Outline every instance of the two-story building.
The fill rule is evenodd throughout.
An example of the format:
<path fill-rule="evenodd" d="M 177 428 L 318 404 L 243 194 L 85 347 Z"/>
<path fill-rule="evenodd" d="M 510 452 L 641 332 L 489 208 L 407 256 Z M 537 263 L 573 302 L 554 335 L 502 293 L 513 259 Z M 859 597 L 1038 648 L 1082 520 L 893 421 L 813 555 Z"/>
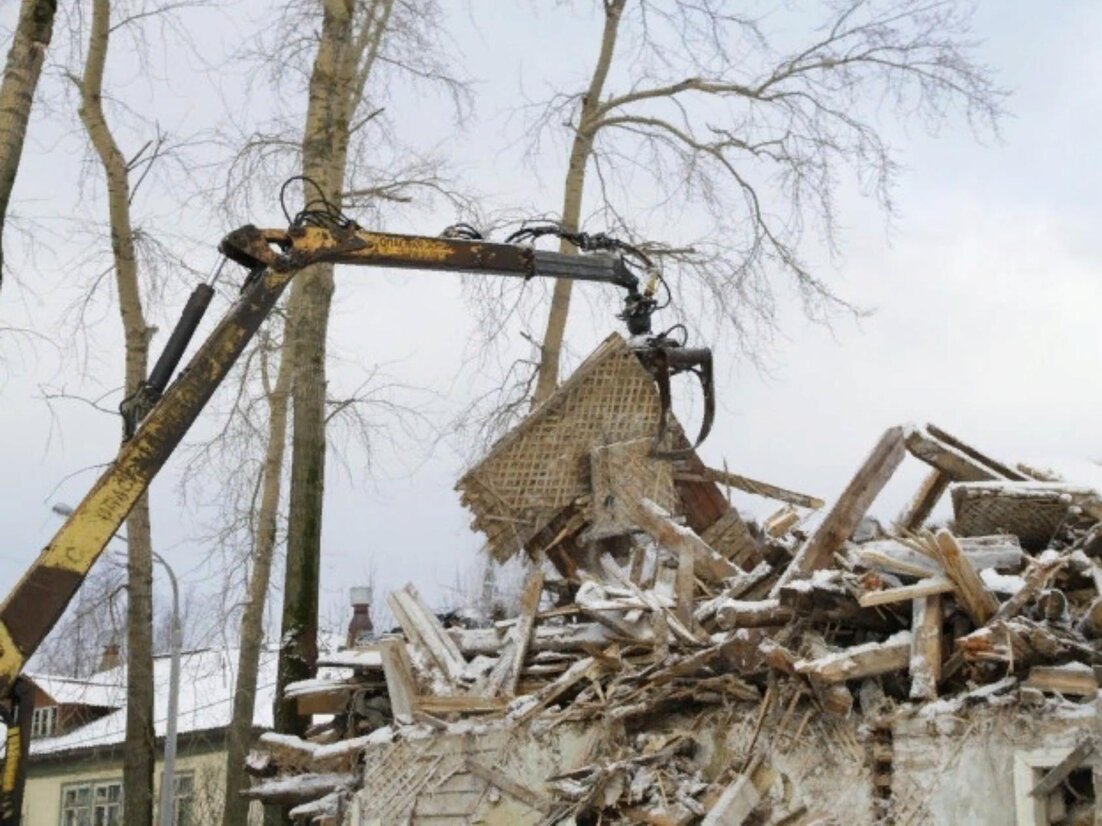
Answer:
<path fill-rule="evenodd" d="M 74 679 L 34 673 L 24 674 L 35 685 L 36 701 L 23 818 L 24 826 L 122 826 L 123 766 L 126 714 L 126 668 L 117 662 L 117 652 L 106 651 L 105 667 L 87 679 Z M 182 653 L 178 710 L 178 753 L 175 776 L 176 820 L 172 826 L 202 826 L 220 821 L 224 796 L 225 734 L 230 719 L 238 653 L 237 649 L 207 649 Z M 254 721 L 257 731 L 271 728 L 276 668 L 276 651 L 264 651 L 261 658 Z M 163 753 L 169 685 L 170 658 L 166 655 L 154 658 L 155 719 L 158 753 Z M 159 795 L 163 764 L 158 757 L 155 774 L 155 793 Z M 249 823 L 261 821 L 261 808 L 255 804 Z"/>

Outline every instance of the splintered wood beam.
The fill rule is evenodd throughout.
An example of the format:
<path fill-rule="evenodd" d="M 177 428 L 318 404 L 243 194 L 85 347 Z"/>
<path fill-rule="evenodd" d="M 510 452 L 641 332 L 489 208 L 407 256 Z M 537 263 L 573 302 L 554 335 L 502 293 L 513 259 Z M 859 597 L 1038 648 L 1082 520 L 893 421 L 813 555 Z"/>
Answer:
<path fill-rule="evenodd" d="M 690 548 L 684 547 L 678 550 L 678 563 L 675 592 L 676 598 L 676 615 L 680 622 L 687 628 L 692 630 L 694 621 L 694 599 L 695 591 L 694 556 Z"/>
<path fill-rule="evenodd" d="M 1042 778 L 1029 792 L 1030 796 L 1040 798 L 1046 797 L 1060 786 L 1075 770 L 1079 768 L 1094 751 L 1095 746 L 1093 740 L 1087 739 L 1077 745 L 1068 755 L 1049 771 Z"/>
<path fill-rule="evenodd" d="M 431 695 L 426 695 L 418 698 L 416 708 L 433 715 L 450 714 L 475 714 L 479 713 L 496 714 L 503 712 L 509 703 L 505 698 L 489 698 L 472 695 L 441 696 Z"/>
<path fill-rule="evenodd" d="M 716 625 L 722 630 L 731 630 L 737 628 L 771 627 L 785 625 L 795 617 L 795 610 L 781 604 L 779 599 L 771 599 L 752 601 L 726 600 L 718 604 L 715 614 Z"/>
<path fill-rule="evenodd" d="M 906 447 L 915 457 L 946 474 L 954 481 L 961 482 L 1002 480 L 1015 481 L 1027 481 L 1025 476 L 989 458 L 932 425 L 925 428 L 913 428 L 906 435 Z"/>
<path fill-rule="evenodd" d="M 864 543 L 853 550 L 853 555 L 862 567 L 920 578 L 944 574 L 939 561 L 896 539 L 885 539 Z M 1008 535 L 957 538 L 965 555 L 977 570 L 992 568 L 1002 572 L 1017 572 L 1021 570 L 1025 555 L 1016 537 Z"/>
<path fill-rule="evenodd" d="M 678 554 L 685 548 L 693 555 L 696 569 L 703 580 L 715 583 L 744 572 L 709 546 L 690 528 L 677 525 L 662 508 L 651 501 L 644 498 L 634 510 L 634 517 L 639 528 L 649 535 L 659 545 Z"/>
<path fill-rule="evenodd" d="M 852 647 L 814 659 L 797 661 L 794 665 L 796 671 L 820 683 L 835 683 L 898 671 L 907 668 L 910 659 L 912 636 L 911 632 L 905 631 L 896 634 L 883 643 L 868 643 Z"/>
<path fill-rule="evenodd" d="M 306 773 L 288 777 L 276 777 L 267 779 L 241 790 L 241 795 L 252 800 L 258 800 L 266 806 L 277 805 L 290 807 L 315 800 L 338 789 L 352 789 L 357 781 L 354 773 L 342 774 L 324 773 L 326 774 Z"/>
<path fill-rule="evenodd" d="M 410 661 L 403 640 L 392 638 L 378 641 L 375 645 L 381 656 L 391 710 L 395 720 L 412 722 L 416 701 L 417 690 Z"/>
<path fill-rule="evenodd" d="M 912 605 L 912 641 L 909 668 L 911 677 L 910 698 L 914 700 L 932 700 L 938 697 L 937 686 L 941 679 L 942 671 L 942 628 L 944 616 L 942 596 L 936 594 L 916 598 Z"/>
<path fill-rule="evenodd" d="M 902 427 L 893 427 L 886 431 L 818 528 L 792 561 L 769 595 L 778 596 L 781 586 L 798 576 L 807 574 L 830 565 L 834 554 L 854 532 L 874 500 L 897 469 L 904 456 L 904 433 Z"/>
<path fill-rule="evenodd" d="M 542 571 L 537 569 L 532 572 L 526 580 L 521 594 L 519 620 L 512 633 L 514 648 L 512 652 L 512 660 L 510 669 L 505 679 L 503 687 L 506 694 L 515 695 L 517 683 L 526 656 L 529 649 L 530 641 L 541 596 L 544 577 Z"/>
<path fill-rule="evenodd" d="M 578 683 L 594 675 L 600 667 L 593 656 L 588 656 L 573 663 L 564 673 L 541 689 L 534 695 L 535 701 L 515 719 L 520 725 L 535 716 Z"/>
<path fill-rule="evenodd" d="M 948 487 L 951 477 L 945 472 L 935 468 L 926 476 L 917 493 L 906 509 L 897 519 L 896 528 L 901 532 L 912 532 L 918 530 L 926 520 Z"/>
<path fill-rule="evenodd" d="M 1094 696 L 1098 691 L 1099 685 L 1091 668 L 1074 664 L 1061 666 L 1035 666 L 1031 669 L 1027 678 L 1022 685 L 1026 687 L 1038 689 L 1042 691 L 1081 696 Z"/>
<path fill-rule="evenodd" d="M 745 492 L 815 510 L 821 508 L 825 503 L 819 498 L 796 492 L 726 471 L 705 467 L 701 473 L 691 473 L 685 472 L 676 474 L 675 478 L 687 481 L 709 481 L 732 487 Z"/>
<path fill-rule="evenodd" d="M 668 626 L 670 631 L 684 642 L 694 646 L 707 640 L 681 623 L 676 614 L 659 601 L 652 592 L 644 591 L 629 580 L 609 558 L 603 557 L 601 561 L 604 573 L 625 587 L 652 611 L 665 613 Z"/>
<path fill-rule="evenodd" d="M 958 541 L 948 530 L 942 529 L 935 535 L 932 547 L 936 552 L 949 579 L 953 582 L 958 600 L 977 627 L 985 625 L 999 611 L 999 603 L 996 597 L 987 589 L 975 568 L 965 556 Z"/>
<path fill-rule="evenodd" d="M 954 590 L 954 583 L 944 576 L 935 576 L 920 581 L 915 584 L 867 592 L 858 597 L 858 602 L 861 607 L 867 607 L 903 601 L 909 601 L 931 596 L 950 592 Z"/>
<path fill-rule="evenodd" d="M 986 467 L 1001 477 L 1013 481 L 1030 481 L 1031 477 L 1016 469 L 995 460 L 931 423 L 927 423 L 926 430 L 932 436 L 970 458 L 977 463 Z"/>
<path fill-rule="evenodd" d="M 436 616 L 425 606 L 412 584 L 407 584 L 404 589 L 390 593 L 387 598 L 387 602 L 407 638 L 415 645 L 429 654 L 449 682 L 457 686 L 464 677 L 466 662 L 458 648 Z"/>

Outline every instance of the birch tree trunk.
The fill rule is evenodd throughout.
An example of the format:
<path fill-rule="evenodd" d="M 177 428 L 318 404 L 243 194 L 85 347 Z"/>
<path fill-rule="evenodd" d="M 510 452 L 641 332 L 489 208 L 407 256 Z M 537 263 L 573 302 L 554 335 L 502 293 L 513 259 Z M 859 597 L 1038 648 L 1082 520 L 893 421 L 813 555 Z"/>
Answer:
<path fill-rule="evenodd" d="M 34 95 L 51 38 L 57 0 L 23 0 L 18 20 L 0 84 L 0 236 L 2 236 L 7 210 L 19 165 Z M 2 238 L 0 238 L 0 283 L 3 277 L 3 259 Z"/>
<path fill-rule="evenodd" d="M 572 143 L 567 172 L 565 177 L 561 222 L 567 231 L 577 231 L 580 221 L 586 171 L 598 125 L 598 112 L 605 83 L 614 54 L 621 16 L 627 0 L 605 0 L 605 18 L 600 51 L 588 89 L 583 98 L 578 123 Z M 554 285 L 551 305 L 540 350 L 540 361 L 533 405 L 539 405 L 552 394 L 558 385 L 562 344 L 568 317 L 573 281 L 560 279 Z M 577 250 L 566 241 L 560 241 L 560 252 L 569 253 Z"/>
<path fill-rule="evenodd" d="M 314 676 L 317 657 L 317 613 L 326 447 L 326 338 L 333 291 L 333 265 L 317 265 L 297 274 L 289 302 L 289 313 L 295 327 L 288 355 L 292 364 L 292 447 L 287 554 L 275 715 L 276 731 L 302 734 L 308 721 L 298 715 L 295 702 L 281 700 L 287 683 Z M 321 34 L 309 85 L 309 100 L 303 140 L 303 175 L 316 182 L 332 204 L 341 203 L 352 121 L 388 25 L 393 0 L 376 0 L 358 4 L 356 0 L 326 0 Z"/>
<path fill-rule="evenodd" d="M 144 320 L 129 203 L 130 191 L 128 167 L 107 123 L 102 106 L 102 88 L 110 34 L 110 0 L 93 0 L 90 40 L 83 77 L 80 82 L 80 117 L 106 173 L 109 219 L 117 291 L 125 344 L 125 395 L 136 393 L 146 377 L 149 341 L 153 331 Z M 148 500 L 144 495 L 127 518 L 128 563 L 127 638 L 127 706 L 124 757 L 124 822 L 130 826 L 152 826 L 154 752 L 152 635 L 152 562 L 151 531 Z"/>
<path fill-rule="evenodd" d="M 291 382 L 291 363 L 289 358 L 281 358 L 275 384 L 271 387 L 267 354 L 262 350 L 261 359 L 262 378 L 269 409 L 268 442 L 262 471 L 261 494 L 247 595 L 240 625 L 240 646 L 231 720 L 227 735 L 225 796 L 222 821 L 223 826 L 237 826 L 247 821 L 249 801 L 238 793 L 247 785 L 244 763 L 251 744 L 260 655 L 263 638 L 264 609 L 276 543 L 277 524 L 287 431 L 288 399 Z"/>

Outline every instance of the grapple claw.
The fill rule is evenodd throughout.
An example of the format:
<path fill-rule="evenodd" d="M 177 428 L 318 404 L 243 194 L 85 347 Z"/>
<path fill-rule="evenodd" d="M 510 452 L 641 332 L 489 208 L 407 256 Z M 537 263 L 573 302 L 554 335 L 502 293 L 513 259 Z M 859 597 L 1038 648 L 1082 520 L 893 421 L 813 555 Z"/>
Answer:
<path fill-rule="evenodd" d="M 714 419 L 715 401 L 712 351 L 707 348 L 689 348 L 661 343 L 656 343 L 650 346 L 636 350 L 636 354 L 655 379 L 659 392 L 661 409 L 651 454 L 655 458 L 669 460 L 686 458 L 709 436 Z M 696 375 L 701 385 L 704 404 L 704 410 L 698 435 L 694 442 L 687 447 L 668 450 L 662 449 L 662 443 L 669 429 L 669 420 L 672 401 L 670 382 L 670 377 L 685 372 L 690 372 Z"/>

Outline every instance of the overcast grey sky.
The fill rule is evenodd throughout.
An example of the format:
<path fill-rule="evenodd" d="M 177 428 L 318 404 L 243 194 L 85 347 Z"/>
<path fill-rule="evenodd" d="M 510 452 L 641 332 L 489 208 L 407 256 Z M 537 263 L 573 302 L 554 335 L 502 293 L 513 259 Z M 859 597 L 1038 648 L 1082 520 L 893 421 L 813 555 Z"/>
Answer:
<path fill-rule="evenodd" d="M 785 308 L 766 372 L 750 367 L 725 348 L 717 350 L 720 410 L 714 434 L 702 451 L 707 462 L 832 500 L 885 428 L 906 421 L 931 421 L 1008 461 L 1102 458 L 1102 437 L 1096 425 L 1102 345 L 1096 326 L 1102 294 L 1098 278 L 1101 168 L 1095 147 L 1102 123 L 1101 4 L 1087 0 L 1040 4 L 1023 0 L 986 0 L 977 9 L 978 54 L 1012 93 L 1001 141 L 978 144 L 962 123 L 950 122 L 935 140 L 918 128 L 891 130 L 905 167 L 894 196 L 900 214 L 890 228 L 874 205 L 848 192 L 841 203 L 844 255 L 829 275 L 843 295 L 876 312 L 859 323 L 840 317 L 831 330 L 805 322 L 795 306 Z M 77 502 L 94 478 L 90 472 L 66 476 L 112 457 L 118 422 L 75 402 L 44 404 L 43 387 L 94 396 L 119 384 L 118 321 L 104 302 L 87 348 L 73 347 L 64 312 L 95 272 L 81 251 L 92 241 L 68 219 L 102 214 L 99 186 L 76 187 L 84 148 L 54 78 L 51 105 L 38 109 L 18 183 L 13 211 L 40 222 L 37 254 L 12 255 L 21 281 L 0 295 L 0 325 L 28 326 L 45 336 L 63 338 L 61 351 L 8 338 L 0 344 L 0 520 L 6 541 L 0 555 L 0 587 L 10 587 L 57 527 L 50 501 Z M 582 76 L 598 42 L 587 4 L 456 2 L 451 22 L 459 62 L 476 82 L 477 112 L 465 131 L 454 130 L 442 99 L 394 101 L 397 122 L 419 143 L 447 152 L 492 203 L 555 211 L 565 152 L 549 145 L 534 169 L 520 159 L 521 120 L 512 110 L 524 98 Z M 446 436 L 433 450 L 412 442 L 382 451 L 372 480 L 331 464 L 323 542 L 324 600 L 338 615 L 347 589 L 374 568 L 381 590 L 412 581 L 433 600 L 446 601 L 457 572 L 473 569 L 480 538 L 470 533 L 452 486 L 464 467 L 459 445 Z M 445 276 L 341 270 L 332 333 L 335 386 L 352 388 L 371 365 L 385 361 L 385 372 L 435 392 L 417 396 L 440 426 L 494 373 L 463 366 L 473 328 L 458 285 Z M 123 73 L 128 104 L 147 106 L 151 89 L 170 88 L 155 104 L 159 121 L 168 131 L 198 132 L 217 123 L 223 98 L 241 111 L 262 111 L 266 100 L 240 101 L 244 80 L 231 67 L 212 81 L 192 54 L 169 47 L 149 74 Z M 179 503 L 172 464 L 153 488 L 155 543 L 188 582 L 210 590 L 222 579 L 193 538 L 210 511 Z M 144 208 L 171 217 L 192 240 L 196 268 L 210 268 L 224 224 L 201 203 L 181 211 L 166 192 Z M 258 12 L 241 4 L 191 16 L 204 57 L 216 65 Z M 582 355 L 614 326 L 615 296 L 586 292 L 596 310 L 580 313 L 569 328 L 573 352 Z M 923 472 L 911 461 L 873 509 L 891 517 L 909 495 Z M 181 273 L 150 310 L 163 331 L 174 319 L 192 283 Z M 453 216 L 442 208 L 392 230 L 434 233 Z M 281 224 L 274 193 L 255 223 Z"/>

